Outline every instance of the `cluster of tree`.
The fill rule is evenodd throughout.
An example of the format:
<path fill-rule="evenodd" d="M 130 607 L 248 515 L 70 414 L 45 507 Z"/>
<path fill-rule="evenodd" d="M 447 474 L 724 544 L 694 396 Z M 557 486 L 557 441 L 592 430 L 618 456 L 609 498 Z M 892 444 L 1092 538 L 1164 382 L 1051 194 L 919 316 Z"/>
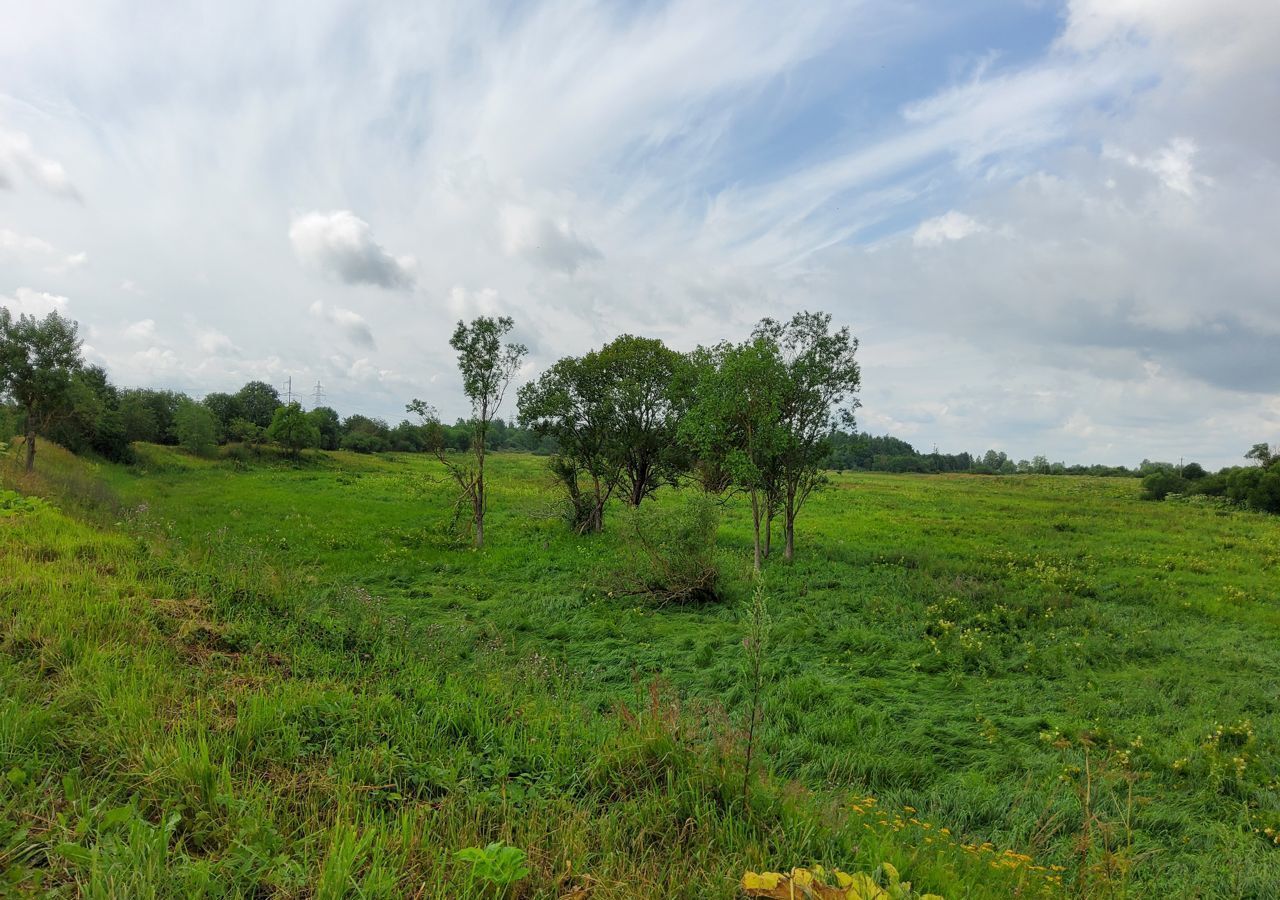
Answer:
<path fill-rule="evenodd" d="M 1142 492 L 1145 499 L 1162 500 L 1171 495 L 1221 497 L 1243 506 L 1265 512 L 1280 514 L 1280 452 L 1274 452 L 1267 443 L 1257 443 L 1245 455 L 1253 464 L 1225 468 L 1216 473 L 1208 473 L 1200 465 L 1193 463 L 1180 467 L 1167 464 L 1150 464 L 1151 468 L 1143 477 Z"/>
<path fill-rule="evenodd" d="M 764 318 L 745 343 L 724 343 L 682 354 L 653 339 L 625 335 L 580 357 L 564 357 L 519 391 L 519 422 L 557 446 L 550 468 L 568 499 L 574 526 L 581 531 L 601 531 L 607 502 L 616 495 L 634 508 L 653 495 L 659 487 L 690 475 L 708 492 L 741 491 L 750 498 L 754 529 L 755 567 L 770 553 L 773 518 L 781 517 L 786 559 L 794 554 L 795 521 L 810 494 L 824 482 L 823 470 L 837 423 L 851 424 L 861 375 L 855 357 L 857 342 L 846 329 L 832 330 L 829 314 L 805 312 L 784 323 Z"/>
<path fill-rule="evenodd" d="M 963 452 L 958 453 L 920 452 L 904 440 L 890 436 L 876 436 L 865 433 L 837 431 L 831 437 L 831 451 L 824 463 L 825 467 L 837 471 L 853 470 L 924 473 L 963 473 L 989 475 L 1035 474 L 1042 475 L 1086 475 L 1106 477 L 1142 477 L 1153 472 L 1177 468 L 1174 464 L 1145 460 L 1136 468 L 1098 464 L 1088 465 L 1053 462 L 1043 455 L 1016 461 L 1002 451 L 989 450 L 982 454 Z M 1191 470 L 1199 466 L 1190 462 L 1184 468 Z"/>
<path fill-rule="evenodd" d="M 303 411 L 299 404 L 285 404 L 274 387 L 262 381 L 251 381 L 234 393 L 214 392 L 197 401 L 182 392 L 141 388 L 121 389 L 111 383 L 104 369 L 84 362 L 76 324 L 54 312 L 42 319 L 13 315 L 0 307 L 0 394 L 7 402 L 0 406 L 0 437 L 20 432 L 24 436 L 28 469 L 33 468 L 39 434 L 78 453 L 91 452 L 109 460 L 128 462 L 134 441 L 182 446 L 194 453 L 205 455 L 220 443 L 241 442 L 256 446 L 271 441 L 294 453 L 307 448 L 363 452 L 431 450 L 434 438 L 423 425 L 404 420 L 394 427 L 380 419 L 357 414 L 344 419 L 329 406 Z M 548 440 L 496 418 L 489 426 L 489 447 L 551 453 Z M 473 430 L 467 421 L 439 428 L 444 447 L 459 451 L 469 450 Z"/>

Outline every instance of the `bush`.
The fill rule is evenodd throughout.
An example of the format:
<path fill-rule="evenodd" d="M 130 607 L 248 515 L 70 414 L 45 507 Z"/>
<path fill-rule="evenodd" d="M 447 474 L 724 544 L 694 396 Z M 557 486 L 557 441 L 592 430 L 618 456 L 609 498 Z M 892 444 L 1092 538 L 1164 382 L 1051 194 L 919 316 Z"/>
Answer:
<path fill-rule="evenodd" d="M 1175 472 L 1167 470 L 1157 470 L 1145 476 L 1142 481 L 1142 498 L 1150 500 L 1162 500 L 1171 493 L 1186 493 L 1190 484 Z"/>
<path fill-rule="evenodd" d="M 715 559 L 715 543 L 719 520 L 719 506 L 712 497 L 699 493 L 681 493 L 664 503 L 648 502 L 628 511 L 624 525 L 624 556 L 622 566 L 616 577 L 617 593 L 648 596 L 659 602 L 691 603 L 719 600 L 719 569 Z"/>

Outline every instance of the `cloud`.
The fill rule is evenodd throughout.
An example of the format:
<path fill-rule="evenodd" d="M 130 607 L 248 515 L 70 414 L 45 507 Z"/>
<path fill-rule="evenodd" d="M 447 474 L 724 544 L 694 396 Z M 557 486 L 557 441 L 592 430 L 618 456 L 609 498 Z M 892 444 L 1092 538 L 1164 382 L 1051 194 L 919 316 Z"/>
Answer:
<path fill-rule="evenodd" d="M 127 326 L 123 331 L 124 336 L 131 341 L 153 342 L 157 337 L 155 320 L 150 319 L 143 319 Z"/>
<path fill-rule="evenodd" d="M 213 328 L 197 328 L 196 333 L 196 342 L 200 352 L 208 356 L 217 356 L 233 354 L 236 350 L 234 343 L 227 335 Z"/>
<path fill-rule="evenodd" d="M 0 188 L 11 188 L 14 182 L 5 170 L 17 170 L 38 186 L 51 194 L 79 202 L 83 200 L 79 191 L 71 181 L 61 163 L 42 156 L 34 148 L 30 137 L 24 133 L 0 130 Z"/>
<path fill-rule="evenodd" d="M 979 232 L 988 231 L 987 227 L 965 214 L 952 210 L 940 216 L 926 220 L 917 227 L 913 235 L 913 243 L 917 246 L 935 246 L 946 241 L 957 241 Z"/>
<path fill-rule="evenodd" d="M 348 284 L 367 284 L 389 289 L 411 289 L 415 283 L 414 259 L 408 256 L 394 257 L 372 238 L 368 224 L 346 209 L 327 212 L 312 212 L 297 216 L 292 220 L 289 236 L 296 254 L 301 261 Z"/>
<path fill-rule="evenodd" d="M 84 266 L 88 261 L 88 254 L 83 251 L 72 254 L 63 254 L 48 242 L 36 237 L 21 234 L 9 229 L 0 229 L 0 261 L 42 264 L 45 272 L 59 274 Z"/>
<path fill-rule="evenodd" d="M 553 220 L 527 207 L 510 204 L 501 210 L 499 221 L 503 247 L 506 253 L 513 256 L 522 256 L 550 269 L 572 275 L 583 264 L 602 258 L 600 251 L 588 241 L 577 235 L 565 219 Z"/>
<path fill-rule="evenodd" d="M 15 315 L 28 315 L 40 318 L 54 312 L 65 315 L 69 301 L 67 297 L 25 287 L 18 287 L 12 296 L 0 295 L 0 304 L 6 307 Z"/>
<path fill-rule="evenodd" d="M 321 301 L 315 301 L 308 310 L 312 316 L 337 326 L 349 340 L 356 344 L 372 348 L 375 344 L 372 331 L 367 321 L 359 314 L 351 310 L 334 306 L 327 306 Z"/>
<path fill-rule="evenodd" d="M 1123 160 L 1127 164 L 1155 175 L 1166 187 L 1178 193 L 1188 196 L 1192 195 L 1198 185 L 1211 183 L 1211 179 L 1196 173 L 1192 162 L 1198 148 L 1195 142 L 1187 138 L 1174 138 L 1165 146 L 1152 155 L 1144 157 L 1112 147 L 1104 147 L 1104 157 Z"/>

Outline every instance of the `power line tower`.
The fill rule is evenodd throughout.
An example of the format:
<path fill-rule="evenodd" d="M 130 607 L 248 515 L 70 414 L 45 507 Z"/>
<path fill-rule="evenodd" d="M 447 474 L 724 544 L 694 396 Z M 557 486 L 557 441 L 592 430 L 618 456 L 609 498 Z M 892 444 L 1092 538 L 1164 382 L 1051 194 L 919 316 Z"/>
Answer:
<path fill-rule="evenodd" d="M 326 395 L 322 387 L 320 380 L 317 380 L 312 393 L 315 407 L 320 407 L 325 399 Z"/>
<path fill-rule="evenodd" d="M 294 394 L 292 390 L 292 379 L 290 375 L 286 382 L 285 391 L 286 403 L 291 405 L 294 401 Z"/>

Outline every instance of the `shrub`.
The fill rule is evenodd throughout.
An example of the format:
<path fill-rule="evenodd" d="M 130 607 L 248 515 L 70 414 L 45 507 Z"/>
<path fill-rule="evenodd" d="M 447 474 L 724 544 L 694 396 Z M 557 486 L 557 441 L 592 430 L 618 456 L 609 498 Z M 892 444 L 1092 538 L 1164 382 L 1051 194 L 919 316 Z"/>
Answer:
<path fill-rule="evenodd" d="M 1162 500 L 1171 493 L 1185 493 L 1189 486 L 1188 481 L 1172 471 L 1164 470 L 1157 470 L 1145 476 L 1142 481 L 1142 498 L 1150 500 Z"/>
<path fill-rule="evenodd" d="M 681 493 L 666 503 L 648 503 L 627 511 L 624 527 L 624 555 L 621 569 L 617 575 L 618 592 L 635 595 L 646 595 L 660 602 L 692 603 L 718 600 L 719 569 L 715 559 L 715 543 L 719 520 L 719 506 L 711 496 L 691 493 Z"/>

